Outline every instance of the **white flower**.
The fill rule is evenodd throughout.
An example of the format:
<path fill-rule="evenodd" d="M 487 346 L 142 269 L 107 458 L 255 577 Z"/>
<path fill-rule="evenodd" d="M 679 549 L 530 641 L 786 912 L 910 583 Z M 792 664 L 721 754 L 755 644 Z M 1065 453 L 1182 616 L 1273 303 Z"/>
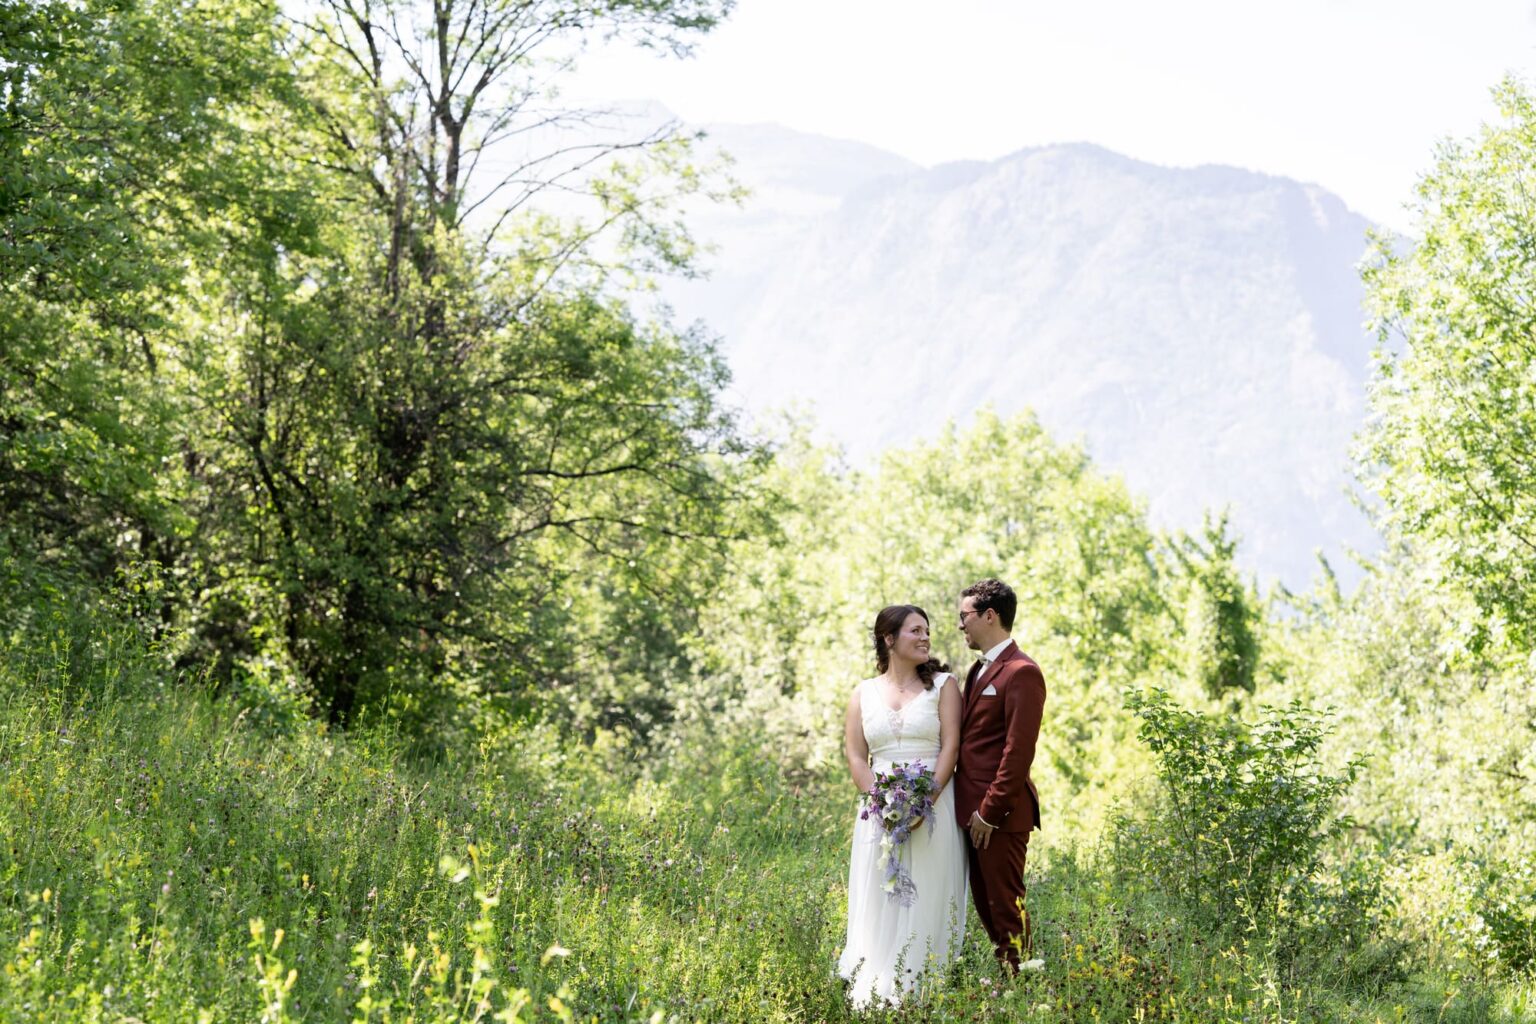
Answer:
<path fill-rule="evenodd" d="M 1023 962 L 1018 969 L 1022 972 L 1039 972 L 1044 970 L 1044 960 L 1040 958 L 1036 958 Z"/>

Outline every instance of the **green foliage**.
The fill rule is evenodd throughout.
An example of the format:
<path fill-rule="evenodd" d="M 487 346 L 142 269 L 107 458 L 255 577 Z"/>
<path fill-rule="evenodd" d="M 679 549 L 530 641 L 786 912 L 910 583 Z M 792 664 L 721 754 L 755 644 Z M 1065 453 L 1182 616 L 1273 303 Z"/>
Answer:
<path fill-rule="evenodd" d="M 809 765 L 841 765 L 840 723 L 850 688 L 874 672 L 868 632 L 879 609 L 890 603 L 917 603 L 933 617 L 935 652 L 963 675 L 972 658 L 955 623 L 958 591 L 978 578 L 995 575 L 1010 582 L 1020 597 L 1014 636 L 1046 669 L 1048 738 L 1033 769 L 1041 790 L 1064 794 L 1048 812 L 1076 821 L 1099 814 L 1106 802 L 1081 794 L 1123 784 L 1129 773 L 1095 774 L 1090 766 L 1115 760 L 1127 733 L 1117 694 L 1122 687 L 1176 670 L 1177 656 L 1168 597 L 1179 584 L 1165 573 L 1143 509 L 1121 483 L 1096 472 L 1080 448 L 1057 444 L 1030 413 L 1004 418 L 985 411 L 970 425 L 886 454 L 877 467 L 856 473 L 799 437 L 786 444 L 764 484 L 787 501 L 775 535 L 738 542 L 730 551 L 731 570 L 700 610 L 697 649 L 703 676 L 687 705 L 698 732 L 681 731 L 679 737 L 734 735 L 767 738 L 772 748 Z"/>
<path fill-rule="evenodd" d="M 602 627 L 646 621 L 618 674 L 676 674 L 679 625 L 718 569 L 722 544 L 758 519 L 747 499 L 759 452 L 742 439 L 719 397 L 727 376 L 710 338 L 646 319 L 619 298 L 622 284 L 655 269 L 685 271 L 692 246 L 671 208 L 686 197 L 730 194 L 689 162 L 687 138 L 669 130 L 630 145 L 552 146 L 501 180 L 476 178 L 481 155 L 497 141 L 584 122 L 580 111 L 546 120 L 528 106 L 556 48 L 612 33 L 675 50 L 715 23 L 729 3 L 390 4 L 390 32 L 353 4 L 317 4 L 288 16 L 271 3 L 130 2 L 5 6 L 5 174 L 0 203 L 0 528 L 7 553 L 106 589 L 125 571 L 161 582 L 145 618 L 178 644 L 179 657 L 280 719 L 306 706 L 339 721 L 384 712 L 440 743 L 493 700 L 518 710 L 585 661 L 607 666 Z M 526 212 L 544 188 L 586 192 L 587 204 L 565 221 Z"/>
<path fill-rule="evenodd" d="M 1326 584 L 1311 594 L 1290 596 L 1267 631 L 1267 692 L 1271 699 L 1337 703 L 1336 730 L 1322 754 L 1330 772 L 1342 770 L 1352 751 L 1369 750 L 1370 762 L 1339 806 L 1359 824 L 1348 846 L 1330 861 L 1330 873 L 1344 875 L 1351 866 L 1376 874 L 1377 906 L 1389 909 L 1381 941 L 1404 944 L 1476 990 L 1493 978 L 1520 971 L 1523 922 L 1509 910 L 1526 901 L 1522 879 L 1536 832 L 1530 780 L 1536 751 L 1536 695 L 1529 685 L 1529 659 L 1516 648 L 1484 641 L 1473 654 L 1474 625 L 1482 618 L 1474 600 L 1457 588 L 1445 587 L 1443 570 L 1424 549 L 1397 546 L 1370 568 L 1358 590 L 1347 595 Z"/>
<path fill-rule="evenodd" d="M 1418 186 L 1416 243 L 1382 237 L 1363 272 L 1369 298 L 1384 343 L 1400 338 L 1400 351 L 1383 344 L 1372 394 L 1375 417 L 1362 451 L 1369 475 L 1387 504 L 1389 528 L 1419 540 L 1441 560 L 1448 579 L 1475 596 L 1490 622 L 1478 634 L 1507 627 L 1528 650 L 1536 636 L 1536 599 L 1529 584 L 1536 566 L 1536 356 L 1530 341 L 1536 326 L 1536 212 L 1530 204 L 1536 165 L 1536 103 L 1527 87 L 1511 78 L 1494 91 L 1500 117 L 1472 141 L 1444 144 L 1433 169 Z"/>
<path fill-rule="evenodd" d="M 211 260 L 226 226 L 253 214 L 250 204 L 271 193 L 254 185 L 267 170 L 253 158 L 240 107 L 248 95 L 272 91 L 278 60 L 270 10 L 258 3 L 185 4 L 146 0 L 90 3 L 5 3 L 0 18 L 0 62 L 5 80 L 0 116 L 0 529 L 15 552 L 105 583 L 146 554 L 163 565 L 191 524 L 182 506 L 187 400 L 168 357 L 166 338 L 188 269 Z"/>
<path fill-rule="evenodd" d="M 335 720 L 369 706 L 428 723 L 468 695 L 526 695 L 600 650 L 570 608 L 595 589 L 615 611 L 665 593 L 669 609 L 686 604 L 708 580 L 718 540 L 736 530 L 735 476 L 748 452 L 717 397 L 727 377 L 709 339 L 641 321 L 610 294 L 608 278 L 645 266 L 684 266 L 689 243 L 663 219 L 669 201 L 708 191 L 679 138 L 653 137 L 638 160 L 579 176 L 540 153 L 505 179 L 482 182 L 473 174 L 492 139 L 550 127 L 526 107 L 544 49 L 608 31 L 674 42 L 713 23 L 710 3 L 530 5 L 489 17 L 477 4 L 397 5 L 391 32 L 377 33 L 365 9 L 318 4 L 296 38 L 310 147 L 325 155 L 337 213 L 349 210 L 318 259 L 276 258 L 220 303 L 247 313 L 234 341 L 247 358 L 206 369 L 201 379 L 217 379 L 218 422 L 208 424 L 237 468 L 209 502 L 220 523 L 219 548 L 234 565 L 271 565 L 271 584 L 252 590 L 240 572 L 220 592 L 242 624 L 238 641 L 256 650 L 272 636 Z M 517 213 L 542 189 L 557 183 L 587 191 L 598 223 L 563 223 Z M 618 263 L 598 246 L 604 228 L 617 234 Z M 221 652 L 233 646 L 217 629 L 203 631 Z M 494 200 L 490 226 L 470 219 Z"/>
<path fill-rule="evenodd" d="M 1253 727 L 1183 709 L 1163 690 L 1128 693 L 1125 703 L 1139 718 L 1138 734 L 1158 758 L 1159 799 L 1151 806 L 1116 823 L 1119 849 L 1152 886 L 1170 891 L 1211 922 L 1231 928 L 1242 920 L 1271 926 L 1301 904 L 1302 913 L 1313 912 L 1328 895 L 1318 886 L 1326 847 L 1353 823 L 1336 814 L 1336 804 L 1352 784 L 1365 761 L 1352 760 L 1336 773 L 1325 771 L 1321 758 L 1327 716 L 1294 702 L 1283 708 L 1268 708 Z"/>
<path fill-rule="evenodd" d="M 1378 747 L 1384 768 L 1365 777 L 1358 807 L 1393 866 L 1389 880 L 1406 937 L 1436 947 L 1459 975 L 1475 979 L 1529 969 L 1536 924 L 1524 911 L 1531 901 L 1529 849 L 1536 838 L 1536 703 L 1529 682 L 1536 617 L 1526 582 L 1533 567 L 1532 445 L 1533 311 L 1531 169 L 1536 150 L 1536 103 L 1527 84 L 1508 78 L 1493 91 L 1498 115 L 1473 138 L 1444 144 L 1419 187 L 1417 241 L 1378 240 L 1363 273 L 1383 344 L 1372 394 L 1375 416 L 1361 449 L 1366 475 L 1385 498 L 1384 522 L 1394 546 L 1352 598 L 1325 593 L 1300 602 L 1305 614 L 1281 633 L 1296 678 L 1319 692 L 1347 685 L 1357 698 L 1345 728 Z"/>
<path fill-rule="evenodd" d="M 1213 700 L 1234 689 L 1254 693 L 1260 652 L 1257 625 L 1260 616 L 1254 595 L 1242 581 L 1234 561 L 1238 539 L 1229 536 L 1227 514 L 1206 520 L 1203 539 L 1186 537 L 1172 547 L 1172 554 L 1182 569 L 1187 589 L 1183 614 L 1185 671 L 1188 679 Z"/>
<path fill-rule="evenodd" d="M 1273 696 L 1339 704 L 1337 748 L 1372 751 L 1372 765 L 1353 794 L 1345 798 L 1350 813 L 1385 846 L 1408 843 L 1408 832 L 1430 842 L 1482 844 L 1490 838 L 1509 837 L 1525 823 L 1536 823 L 1536 796 L 1530 785 L 1536 760 L 1536 695 L 1529 685 L 1529 657 L 1512 646 L 1482 643 L 1480 654 L 1471 649 L 1481 613 L 1467 594 L 1443 584 L 1444 569 L 1423 549 L 1399 547 L 1382 558 L 1350 596 L 1325 587 L 1315 594 L 1292 597 L 1280 608 L 1268 631 Z"/>
<path fill-rule="evenodd" d="M 1486 929 L 1489 951 L 1499 964 L 1513 972 L 1528 972 L 1536 967 L 1536 856 L 1528 849 L 1520 849 L 1505 857 L 1492 857 L 1477 865 L 1473 890 L 1473 904 Z"/>

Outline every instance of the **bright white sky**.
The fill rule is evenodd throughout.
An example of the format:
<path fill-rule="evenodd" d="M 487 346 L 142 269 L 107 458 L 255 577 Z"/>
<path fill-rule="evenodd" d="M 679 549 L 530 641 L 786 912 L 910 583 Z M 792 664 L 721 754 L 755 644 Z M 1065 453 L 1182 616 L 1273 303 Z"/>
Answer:
<path fill-rule="evenodd" d="M 688 122 L 774 122 L 794 129 L 867 142 L 925 164 L 972 158 L 992 159 L 1028 146 L 1071 141 L 1093 142 L 1139 159 L 1167 165 L 1230 164 L 1321 184 L 1368 217 L 1404 230 L 1409 222 L 1402 208 L 1441 137 L 1468 135 L 1495 113 L 1487 91 L 1509 70 L 1536 82 L 1536 0 L 1067 0 L 742 0 L 730 20 L 683 62 L 632 49 L 596 48 L 563 91 L 570 100 L 657 100 Z"/>

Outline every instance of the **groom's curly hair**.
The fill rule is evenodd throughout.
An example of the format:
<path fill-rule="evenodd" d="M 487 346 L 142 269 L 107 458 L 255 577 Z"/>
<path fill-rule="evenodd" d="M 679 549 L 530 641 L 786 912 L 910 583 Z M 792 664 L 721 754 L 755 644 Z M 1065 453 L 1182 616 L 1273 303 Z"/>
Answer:
<path fill-rule="evenodd" d="M 970 597 L 974 598 L 974 608 L 979 613 L 991 609 L 996 611 L 1000 623 L 1005 630 L 1011 631 L 1015 617 L 1017 605 L 1017 598 L 1011 587 L 996 578 L 987 578 L 977 582 L 961 591 L 961 598 Z"/>

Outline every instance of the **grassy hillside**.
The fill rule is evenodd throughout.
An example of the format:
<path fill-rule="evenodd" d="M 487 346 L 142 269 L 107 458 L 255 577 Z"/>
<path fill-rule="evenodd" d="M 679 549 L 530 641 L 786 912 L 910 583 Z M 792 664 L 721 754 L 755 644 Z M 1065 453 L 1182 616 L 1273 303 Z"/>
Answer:
<path fill-rule="evenodd" d="M 61 622 L 5 649 L 0 710 L 0 825 L 0 949 L 5 950 L 0 1020 L 285 1021 L 395 1020 L 807 1021 L 851 1019 L 831 968 L 840 942 L 852 797 L 841 780 L 791 770 L 753 751 L 695 747 L 660 765 L 570 746 L 531 726 L 429 762 L 408 755 L 385 731 L 332 735 L 312 725 L 277 732 L 163 666 L 128 633 Z M 885 1020 L 1520 1021 L 1536 1008 L 1530 984 L 1472 984 L 1416 966 L 1413 954 L 1382 939 L 1366 949 L 1279 949 L 1202 929 L 1090 839 L 1042 833 L 1032 853 L 1031 902 L 1046 971 L 1008 983 L 996 973 L 974 925 L 964 958 L 932 994 Z"/>

